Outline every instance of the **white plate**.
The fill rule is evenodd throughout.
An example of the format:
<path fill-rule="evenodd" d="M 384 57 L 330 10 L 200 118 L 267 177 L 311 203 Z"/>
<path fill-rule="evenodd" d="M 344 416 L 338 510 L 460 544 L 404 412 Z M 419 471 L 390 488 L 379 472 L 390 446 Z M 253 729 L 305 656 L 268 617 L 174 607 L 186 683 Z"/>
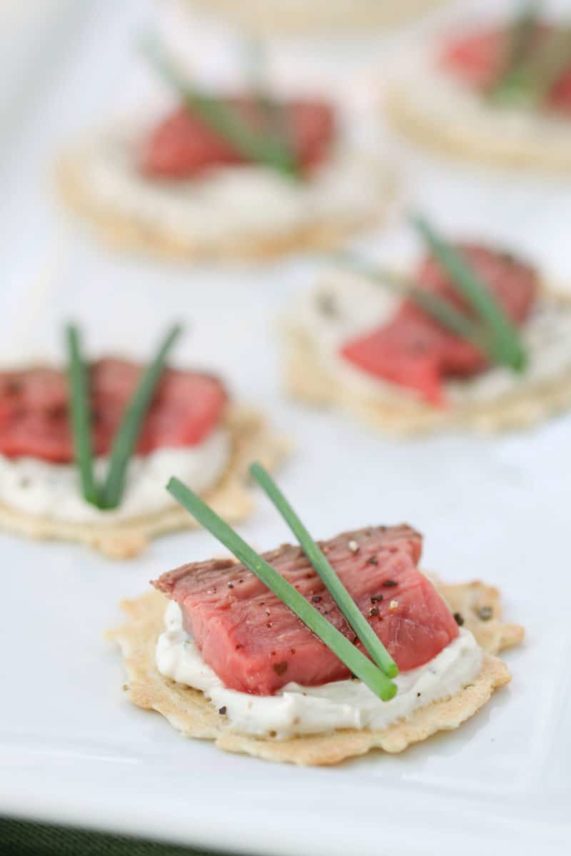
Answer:
<path fill-rule="evenodd" d="M 294 291 L 310 283 L 316 261 L 283 264 L 260 270 L 193 271 L 117 256 L 102 250 L 80 231 L 67 230 L 47 191 L 52 158 L 68 135 L 133 96 L 137 79 L 127 47 L 144 28 L 145 9 L 135 0 L 96 0 L 72 21 L 64 16 L 50 65 L 40 68 L 4 147 L 3 241 L 0 345 L 4 352 L 56 349 L 58 325 L 66 318 L 84 319 L 93 349 L 112 346 L 143 354 L 169 319 L 182 314 L 192 326 L 180 353 L 223 371 L 240 397 L 265 405 L 280 429 L 296 438 L 298 449 L 281 480 L 316 534 L 325 537 L 351 525 L 408 520 L 427 534 L 425 565 L 451 581 L 482 577 L 503 587 L 509 616 L 527 625 L 528 642 L 508 657 L 515 681 L 466 726 L 393 758 L 379 753 L 331 770 L 298 769 L 220 753 L 209 744 L 183 740 L 161 717 L 132 708 L 122 697 L 120 657 L 103 639 L 104 630 L 118 620 L 117 600 L 144 590 L 150 578 L 179 563 L 209 555 L 215 547 L 207 534 L 179 535 L 158 541 L 140 561 L 112 564 L 77 546 L 36 544 L 2 535 L 3 605 L 1 622 L 0 811 L 266 856 L 316 856 L 502 853 L 560 856 L 570 848 L 569 795 L 571 791 L 571 662 L 569 540 L 571 417 L 557 420 L 533 432 L 487 440 L 457 436 L 404 444 L 388 443 L 336 414 L 317 413 L 289 404 L 279 395 L 274 317 Z M 409 162 L 409 178 L 420 206 L 446 225 L 469 228 L 488 237 L 517 238 L 552 274 L 571 277 L 568 225 L 571 218 L 571 191 L 558 183 L 488 177 L 414 157 Z M 254 544 L 267 548 L 286 535 L 263 500 L 243 531 Z M 388 257 L 408 247 L 406 234 L 395 228 L 377 241 Z M 125 78 L 127 91 L 115 92 Z"/>

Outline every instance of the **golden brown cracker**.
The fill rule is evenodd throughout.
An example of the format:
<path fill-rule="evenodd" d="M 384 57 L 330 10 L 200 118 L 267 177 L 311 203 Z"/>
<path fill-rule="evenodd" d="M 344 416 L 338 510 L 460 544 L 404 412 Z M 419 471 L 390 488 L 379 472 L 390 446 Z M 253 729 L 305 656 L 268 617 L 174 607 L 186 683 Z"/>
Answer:
<path fill-rule="evenodd" d="M 69 156 L 59 163 L 57 173 L 57 183 L 61 196 L 71 210 L 93 225 L 103 240 L 116 249 L 139 252 L 177 261 L 230 263 L 237 262 L 265 262 L 290 254 L 307 251 L 328 251 L 339 247 L 355 234 L 378 225 L 381 221 L 391 200 L 392 192 L 388 178 L 386 192 L 376 211 L 349 219 L 330 218 L 293 228 L 281 234 L 258 235 L 247 238 L 229 233 L 222 242 L 206 243 L 197 237 L 183 236 L 168 227 L 150 226 L 136 218 L 100 205 L 95 201 L 82 180 L 81 157 Z"/>
<path fill-rule="evenodd" d="M 391 753 L 401 752 L 412 744 L 426 739 L 439 731 L 455 729 L 472 716 L 487 702 L 495 690 L 509 682 L 510 674 L 504 663 L 492 654 L 522 640 L 524 630 L 516 625 L 502 624 L 498 590 L 479 582 L 450 585 L 435 582 L 437 586 L 454 611 L 463 613 L 464 621 L 486 652 L 481 671 L 473 681 L 452 697 L 435 702 L 417 710 L 409 717 L 381 730 L 346 730 L 282 740 L 254 737 L 230 731 L 226 721 L 200 691 L 184 686 L 162 676 L 155 666 L 155 648 L 158 635 L 162 632 L 166 599 L 158 592 L 152 591 L 122 604 L 126 617 L 125 623 L 109 634 L 121 647 L 128 680 L 126 688 L 130 701 L 139 707 L 157 711 L 187 737 L 213 740 L 219 748 L 269 760 L 305 765 L 331 765 L 378 748 Z M 484 605 L 492 609 L 492 615 L 481 618 Z"/>
<path fill-rule="evenodd" d="M 477 131 L 473 123 L 469 125 L 463 122 L 461 112 L 457 112 L 446 121 L 427 110 L 425 102 L 420 100 L 412 84 L 408 81 L 395 84 L 388 92 L 385 100 L 386 114 L 394 128 L 409 139 L 437 153 L 467 160 L 484 165 L 523 170 L 537 170 L 554 173 L 569 172 L 571 168 L 571 146 L 550 145 L 548 133 L 528 134 L 523 130 L 520 136 L 498 133 L 494 121 L 494 109 L 490 107 L 491 122 L 487 127 L 484 123 Z M 538 123 L 545 120 L 538 116 Z"/>
<path fill-rule="evenodd" d="M 286 330 L 284 378 L 287 390 L 296 398 L 320 406 L 337 406 L 348 411 L 387 435 L 403 438 L 456 429 L 465 429 L 483 433 L 490 433 L 527 428 L 571 408 L 571 370 L 564 370 L 553 379 L 526 382 L 525 375 L 516 389 L 487 401 L 475 401 L 438 408 L 400 392 L 397 388 L 371 395 L 355 389 L 332 375 L 323 364 L 309 334 L 291 323 Z M 551 298 L 569 307 L 570 301 L 567 296 L 551 293 Z"/>

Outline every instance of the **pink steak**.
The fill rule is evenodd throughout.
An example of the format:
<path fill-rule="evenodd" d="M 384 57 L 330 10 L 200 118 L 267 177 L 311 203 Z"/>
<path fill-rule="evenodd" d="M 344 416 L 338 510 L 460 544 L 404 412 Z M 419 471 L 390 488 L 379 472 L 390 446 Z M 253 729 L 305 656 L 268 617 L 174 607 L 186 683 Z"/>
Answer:
<path fill-rule="evenodd" d="M 160 577 L 153 585 L 181 606 L 185 629 L 193 636 L 205 661 L 217 674 L 226 686 L 240 691 L 262 695 L 272 694 L 291 681 L 310 686 L 350 677 L 348 670 L 324 644 L 244 566 L 227 558 L 185 565 Z M 421 536 L 410 527 L 372 527 L 342 534 L 320 544 L 331 564 L 403 672 L 421 666 L 433 658 L 458 635 L 458 627 L 450 611 L 431 583 L 417 568 L 422 546 Z M 356 643 L 355 637 L 299 546 L 285 545 L 263 555 L 265 559 L 345 635 Z"/>

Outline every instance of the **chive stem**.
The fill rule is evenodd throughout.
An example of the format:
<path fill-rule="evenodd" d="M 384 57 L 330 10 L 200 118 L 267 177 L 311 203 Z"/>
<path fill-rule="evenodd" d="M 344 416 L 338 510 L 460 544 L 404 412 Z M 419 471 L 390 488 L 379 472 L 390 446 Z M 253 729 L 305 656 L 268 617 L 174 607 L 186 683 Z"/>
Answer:
<path fill-rule="evenodd" d="M 83 497 L 88 503 L 99 506 L 99 496 L 94 473 L 92 442 L 90 420 L 90 411 L 88 381 L 88 371 L 82 356 L 80 332 L 75 325 L 67 325 L 66 330 L 66 335 L 68 359 L 68 376 L 70 392 L 69 398 L 70 404 L 70 418 L 73 441 L 74 456 L 79 472 Z"/>
<path fill-rule="evenodd" d="M 264 491 L 283 518 L 298 541 L 302 549 L 334 600 L 343 615 L 368 652 L 372 659 L 390 679 L 398 675 L 398 667 L 340 579 L 331 565 L 269 473 L 258 462 L 250 466 L 250 474 Z"/>
<path fill-rule="evenodd" d="M 494 103 L 519 106 L 531 109 L 541 107 L 552 88 L 571 65 L 571 27 L 555 25 L 550 33 L 543 35 L 540 30 L 540 21 L 538 3 L 530 0 L 523 5 L 511 28 L 510 44 L 504 68 L 499 78 L 489 92 L 489 96 Z"/>
<path fill-rule="evenodd" d="M 524 371 L 527 360 L 527 356 L 516 327 L 511 321 L 500 304 L 494 297 L 487 285 L 479 276 L 465 259 L 461 252 L 445 241 L 425 219 L 416 215 L 412 220 L 412 224 L 425 243 L 428 249 L 446 272 L 459 293 L 472 307 L 482 322 L 489 335 L 489 346 L 495 362 L 505 365 L 518 372 Z"/>
<path fill-rule="evenodd" d="M 168 85 L 175 89 L 188 109 L 200 115 L 203 121 L 232 144 L 245 158 L 262 164 L 289 178 L 299 177 L 296 165 L 283 141 L 275 136 L 252 130 L 235 109 L 225 103 L 221 99 L 204 93 L 193 87 L 182 75 L 175 65 L 156 44 L 146 44 L 145 52 Z"/>
<path fill-rule="evenodd" d="M 167 356 L 183 329 L 177 324 L 168 333 L 160 346 L 156 356 L 143 372 L 138 385 L 124 413 L 112 446 L 107 476 L 101 491 L 101 507 L 107 509 L 115 508 L 120 504 L 124 491 L 128 465 L 135 448 L 145 417 L 150 406 L 158 384 L 164 369 Z"/>
<path fill-rule="evenodd" d="M 533 47 L 539 21 L 537 0 L 523 0 L 521 7 L 510 27 L 508 44 L 501 74 L 489 92 L 489 97 L 494 101 L 499 103 L 513 101 L 525 92 L 525 83 L 527 76 L 525 67 Z"/>
<path fill-rule="evenodd" d="M 264 117 L 275 145 L 282 148 L 284 161 L 289 163 L 289 169 L 293 175 L 299 174 L 300 169 L 290 132 L 290 128 L 286 120 L 286 108 L 279 103 L 268 91 L 266 86 L 267 74 L 265 70 L 267 63 L 266 53 L 262 44 L 258 38 L 252 38 L 247 43 L 246 65 L 249 73 L 250 87 L 261 115 Z"/>
<path fill-rule="evenodd" d="M 176 478 L 171 478 L 167 486 L 169 492 L 199 523 L 213 535 L 313 632 L 344 664 L 353 674 L 365 683 L 375 695 L 385 701 L 393 698 L 397 691 L 396 685 L 317 610 L 285 579 L 255 551 L 196 494 Z"/>
<path fill-rule="evenodd" d="M 449 302 L 438 295 L 433 294 L 418 286 L 411 280 L 393 271 L 378 267 L 345 252 L 338 256 L 340 263 L 373 282 L 383 286 L 406 298 L 411 300 L 436 321 L 456 335 L 469 341 L 487 357 L 494 357 L 490 353 L 482 327 Z"/>

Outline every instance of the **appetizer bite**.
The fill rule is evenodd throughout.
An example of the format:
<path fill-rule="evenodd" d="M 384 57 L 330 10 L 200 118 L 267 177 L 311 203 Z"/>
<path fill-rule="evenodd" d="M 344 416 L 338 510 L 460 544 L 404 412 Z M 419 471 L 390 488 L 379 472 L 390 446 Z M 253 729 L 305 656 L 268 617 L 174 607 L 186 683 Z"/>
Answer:
<path fill-rule="evenodd" d="M 422 537 L 409 526 L 371 526 L 316 543 L 267 472 L 256 463 L 251 471 L 288 523 L 300 546 L 285 545 L 260 556 L 190 490 L 173 478 L 168 489 L 235 556 L 187 564 L 154 580 L 155 591 L 122 605 L 127 615 L 125 624 L 110 634 L 121 646 L 128 679 L 126 690 L 133 704 L 159 712 L 186 736 L 214 740 L 219 748 L 276 761 L 310 765 L 333 764 L 376 748 L 395 753 L 440 731 L 454 729 L 478 711 L 511 676 L 496 653 L 521 641 L 523 628 L 501 622 L 498 591 L 479 582 L 451 585 L 429 580 L 418 568 Z"/>
<path fill-rule="evenodd" d="M 286 322 L 286 384 L 293 395 L 312 404 L 341 406 L 387 433 L 403 436 L 444 429 L 463 428 L 490 431 L 527 427 L 571 406 L 571 303 L 568 298 L 545 288 L 533 266 L 505 250 L 469 242 L 449 243 L 426 221 L 418 217 L 414 224 L 426 248 L 426 256 L 405 276 L 346 255 L 339 268 L 324 276 L 315 289 L 303 294 Z"/>
<path fill-rule="evenodd" d="M 333 247 L 356 231 L 375 224 L 387 206 L 393 179 L 382 161 L 358 149 L 331 103 L 321 100 L 286 99 L 272 95 L 253 83 L 250 91 L 219 93 L 204 91 L 185 79 L 166 55 L 155 51 L 152 56 L 156 69 L 177 97 L 167 112 L 117 124 L 92 135 L 60 164 L 60 185 L 65 199 L 115 243 L 185 259 L 263 259 L 291 251 Z"/>
<path fill-rule="evenodd" d="M 238 521 L 249 514 L 252 502 L 246 484 L 248 462 L 262 454 L 269 466 L 276 464 L 284 451 L 284 444 L 272 436 L 261 415 L 233 403 L 222 381 L 212 374 L 166 367 L 166 358 L 181 329 L 174 327 L 166 337 L 153 361 L 147 366 L 109 356 L 87 364 L 83 361 L 78 330 L 72 327 L 67 330 L 68 371 L 43 364 L 0 372 L 0 526 L 32 538 L 50 538 L 83 542 L 112 557 L 125 558 L 140 553 L 152 537 L 192 525 L 193 521 L 163 490 L 169 475 L 174 471 L 210 501 L 225 518 Z"/>
<path fill-rule="evenodd" d="M 388 113 L 395 126 L 416 141 L 458 156 L 505 166 L 561 170 L 571 170 L 571 28 L 568 22 L 558 22 L 542 18 L 536 4 L 525 3 L 514 19 L 491 25 L 472 25 L 411 49 L 388 94 Z"/>

